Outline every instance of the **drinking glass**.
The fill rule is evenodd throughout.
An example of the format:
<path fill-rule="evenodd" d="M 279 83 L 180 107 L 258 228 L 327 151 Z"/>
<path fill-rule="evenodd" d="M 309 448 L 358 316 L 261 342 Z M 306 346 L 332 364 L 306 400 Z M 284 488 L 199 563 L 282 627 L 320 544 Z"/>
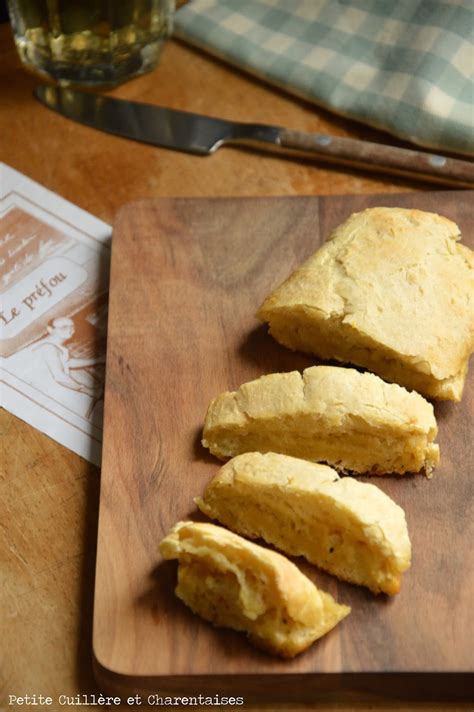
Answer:
<path fill-rule="evenodd" d="M 152 69 L 157 65 L 164 39 L 171 33 L 174 8 L 174 0 L 7 0 L 16 45 L 21 59 L 25 66 L 50 79 L 62 84 L 97 85 L 113 85 Z"/>

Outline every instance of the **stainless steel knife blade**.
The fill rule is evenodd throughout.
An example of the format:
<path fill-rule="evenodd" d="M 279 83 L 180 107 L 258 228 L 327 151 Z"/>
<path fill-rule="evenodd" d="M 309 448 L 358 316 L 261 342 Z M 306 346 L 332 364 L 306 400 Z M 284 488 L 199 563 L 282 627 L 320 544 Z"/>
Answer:
<path fill-rule="evenodd" d="M 34 94 L 41 103 L 66 117 L 91 127 L 123 137 L 158 146 L 200 155 L 211 154 L 223 144 L 236 143 L 284 150 L 293 154 L 350 166 L 357 166 L 365 170 L 407 175 L 413 178 L 462 187 L 474 187 L 474 163 L 420 151 L 323 134 L 312 134 L 264 124 L 236 122 L 154 105 L 118 99 L 102 95 L 49 85 L 40 85 L 35 88 Z"/>
<path fill-rule="evenodd" d="M 149 104 L 121 100 L 101 95 L 41 84 L 35 88 L 34 93 L 41 103 L 66 117 L 91 127 L 134 140 L 176 150 L 204 155 L 214 152 L 222 143 L 254 137 L 256 125 L 238 123 Z M 262 141 L 277 142 L 278 129 L 271 127 L 262 126 Z"/>

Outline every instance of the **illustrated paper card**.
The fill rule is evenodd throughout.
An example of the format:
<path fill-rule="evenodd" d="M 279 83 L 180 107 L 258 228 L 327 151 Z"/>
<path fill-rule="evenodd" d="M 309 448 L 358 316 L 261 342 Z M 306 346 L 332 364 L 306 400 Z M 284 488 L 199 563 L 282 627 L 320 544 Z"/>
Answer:
<path fill-rule="evenodd" d="M 1 406 L 93 463 L 100 464 L 102 431 L 108 287 L 111 227 L 5 165 L 0 163 L 0 343 Z"/>

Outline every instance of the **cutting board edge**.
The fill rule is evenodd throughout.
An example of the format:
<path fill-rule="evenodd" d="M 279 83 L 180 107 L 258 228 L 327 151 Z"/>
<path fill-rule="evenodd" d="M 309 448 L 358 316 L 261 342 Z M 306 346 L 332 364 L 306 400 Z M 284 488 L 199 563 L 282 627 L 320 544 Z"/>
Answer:
<path fill-rule="evenodd" d="M 123 204 L 117 212 L 112 223 L 112 230 L 116 229 L 118 222 L 132 209 L 138 206 L 151 206 L 158 203 L 195 202 L 196 203 L 208 200 L 222 203 L 226 201 L 255 201 L 255 202 L 280 200 L 297 201 L 301 199 L 332 199 L 336 200 L 353 197 L 364 199 L 382 197 L 382 201 L 385 197 L 390 202 L 399 198 L 404 198 L 409 194 L 413 194 L 413 191 L 402 191 L 391 193 L 359 194 L 349 194 L 341 193 L 325 195 L 310 193 L 294 195 L 256 196 L 255 195 L 229 196 L 223 195 L 206 197 L 206 196 L 150 197 L 136 199 Z M 474 197 L 474 189 L 446 189 L 430 190 L 422 191 L 422 194 L 439 195 L 456 194 Z"/>
<path fill-rule="evenodd" d="M 254 675 L 199 675 L 143 676 L 116 672 L 103 665 L 94 654 L 93 659 L 94 676 L 103 693 L 120 696 L 123 700 L 127 695 L 139 694 L 143 697 L 154 694 L 176 696 L 185 694 L 188 698 L 194 695 L 243 695 L 246 702 L 310 702 L 323 700 L 322 695 L 336 693 L 338 702 L 354 702 L 354 693 L 359 701 L 374 701 L 374 694 L 380 694 L 387 698 L 424 701 L 470 701 L 474 695 L 474 672 L 411 672 L 399 673 L 393 672 L 357 673 L 313 673 Z"/>

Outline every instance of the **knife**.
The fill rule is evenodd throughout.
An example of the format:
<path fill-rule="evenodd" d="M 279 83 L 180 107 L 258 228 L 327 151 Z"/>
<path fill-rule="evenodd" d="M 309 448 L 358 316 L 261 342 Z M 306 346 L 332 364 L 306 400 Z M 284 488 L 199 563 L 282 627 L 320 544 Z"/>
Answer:
<path fill-rule="evenodd" d="M 171 149 L 202 155 L 211 154 L 224 144 L 230 143 L 282 149 L 293 154 L 349 166 L 356 166 L 369 171 L 383 172 L 460 187 L 474 187 L 474 163 L 468 161 L 410 149 L 323 134 L 314 134 L 263 124 L 235 122 L 149 104 L 128 101 L 62 87 L 47 85 L 38 85 L 34 91 L 36 98 L 46 106 L 66 117 L 94 128 L 127 138 Z"/>

